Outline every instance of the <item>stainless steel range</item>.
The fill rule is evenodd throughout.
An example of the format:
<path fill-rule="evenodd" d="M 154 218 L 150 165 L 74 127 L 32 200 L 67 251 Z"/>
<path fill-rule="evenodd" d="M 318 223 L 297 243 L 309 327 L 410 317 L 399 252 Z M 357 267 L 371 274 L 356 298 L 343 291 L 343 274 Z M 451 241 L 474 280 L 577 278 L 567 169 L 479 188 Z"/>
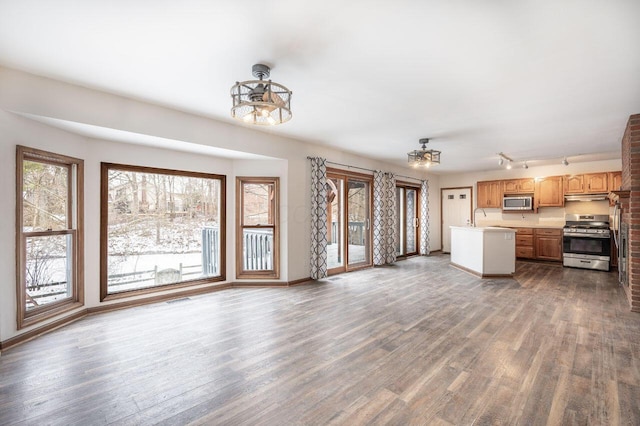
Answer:
<path fill-rule="evenodd" d="M 610 271 L 611 237 L 609 215 L 567 214 L 565 218 L 566 222 L 563 232 L 563 266 L 600 270 L 605 271 Z"/>

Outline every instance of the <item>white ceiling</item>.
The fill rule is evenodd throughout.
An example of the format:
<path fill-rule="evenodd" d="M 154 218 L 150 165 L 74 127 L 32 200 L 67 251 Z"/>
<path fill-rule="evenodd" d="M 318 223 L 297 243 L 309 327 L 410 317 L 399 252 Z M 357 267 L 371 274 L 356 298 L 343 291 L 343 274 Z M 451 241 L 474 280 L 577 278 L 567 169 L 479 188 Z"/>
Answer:
<path fill-rule="evenodd" d="M 566 155 L 571 162 L 620 157 L 620 140 L 629 114 L 640 113 L 640 0 L 490 1 L 463 0 L 451 1 L 404 0 L 380 1 L 220 0 L 216 1 L 116 0 L 99 2 L 82 0 L 0 0 L 0 65 L 231 122 L 229 89 L 236 81 L 252 79 L 251 66 L 259 62 L 272 66 L 271 79 L 292 89 L 293 120 L 268 131 L 356 152 L 404 165 L 408 151 L 418 148 L 418 138 L 432 137 L 429 147 L 442 151 L 442 164 L 434 171 L 453 172 L 497 169 L 497 152 L 503 152 L 515 160 L 529 160 L 529 165 L 556 163 Z"/>

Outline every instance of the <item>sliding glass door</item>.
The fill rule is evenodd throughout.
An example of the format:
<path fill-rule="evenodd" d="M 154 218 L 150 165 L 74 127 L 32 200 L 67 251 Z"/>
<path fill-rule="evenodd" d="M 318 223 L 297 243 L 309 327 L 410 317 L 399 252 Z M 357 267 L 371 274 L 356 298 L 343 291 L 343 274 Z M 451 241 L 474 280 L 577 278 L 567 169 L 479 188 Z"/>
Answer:
<path fill-rule="evenodd" d="M 342 171 L 332 170 L 327 173 L 327 217 L 328 239 L 327 254 L 328 270 L 330 274 L 334 274 L 364 267 L 371 266 L 371 204 L 372 180 L 371 176 L 347 174 Z"/>
<path fill-rule="evenodd" d="M 396 212 L 398 219 L 396 223 L 396 230 L 398 235 L 398 239 L 396 247 L 396 252 L 398 256 L 408 256 L 417 254 L 419 249 L 419 235 L 418 231 L 419 221 L 419 213 L 418 209 L 419 203 L 419 188 L 406 185 L 397 185 L 396 190 L 397 201 L 396 204 Z"/>

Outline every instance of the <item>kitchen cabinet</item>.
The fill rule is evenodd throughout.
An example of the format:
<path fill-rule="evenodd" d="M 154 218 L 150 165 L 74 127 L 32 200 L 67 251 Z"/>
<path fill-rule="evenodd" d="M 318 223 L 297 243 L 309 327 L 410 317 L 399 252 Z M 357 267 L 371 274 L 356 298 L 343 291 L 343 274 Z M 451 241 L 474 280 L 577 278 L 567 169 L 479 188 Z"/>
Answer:
<path fill-rule="evenodd" d="M 503 180 L 503 194 L 514 194 L 529 193 L 533 193 L 535 189 L 535 183 L 533 178 L 526 178 L 522 179 Z"/>
<path fill-rule="evenodd" d="M 534 200 L 536 207 L 564 207 L 564 196 L 563 185 L 564 181 L 562 176 L 550 176 L 552 177 L 536 178 Z"/>
<path fill-rule="evenodd" d="M 533 238 L 534 233 L 532 228 L 516 228 L 516 258 L 534 259 L 535 257 Z"/>
<path fill-rule="evenodd" d="M 609 172 L 608 175 L 608 191 L 617 191 L 621 190 L 622 184 L 622 174 L 619 170 L 618 172 Z"/>
<path fill-rule="evenodd" d="M 539 228 L 534 231 L 535 237 L 535 243 L 536 259 L 556 261 L 562 261 L 562 229 L 545 229 Z"/>
<path fill-rule="evenodd" d="M 608 191 L 608 182 L 609 178 L 607 173 L 605 172 L 603 173 L 592 173 L 584 175 L 585 193 L 602 193 Z"/>
<path fill-rule="evenodd" d="M 569 176 L 565 176 L 564 181 L 564 194 L 580 194 L 584 193 L 584 175 L 571 175 Z"/>
<path fill-rule="evenodd" d="M 604 172 L 598 173 L 591 173 L 580 175 L 571 175 L 565 176 L 564 185 L 564 194 L 579 194 L 602 193 L 608 192 L 609 188 L 610 173 Z"/>
<path fill-rule="evenodd" d="M 479 181 L 477 184 L 477 208 L 502 208 L 502 181 Z"/>

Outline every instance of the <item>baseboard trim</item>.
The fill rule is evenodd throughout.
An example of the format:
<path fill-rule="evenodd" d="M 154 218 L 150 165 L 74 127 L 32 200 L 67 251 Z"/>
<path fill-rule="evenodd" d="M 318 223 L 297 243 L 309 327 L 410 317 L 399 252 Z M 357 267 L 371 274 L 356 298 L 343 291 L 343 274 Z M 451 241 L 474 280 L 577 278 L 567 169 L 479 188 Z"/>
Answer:
<path fill-rule="evenodd" d="M 181 298 L 203 294 L 205 294 L 231 288 L 232 284 L 226 283 L 228 284 L 223 284 L 199 288 L 195 288 L 187 290 L 164 294 L 156 295 L 144 298 L 124 301 L 115 303 L 105 304 L 87 309 L 89 315 L 118 310 L 166 301 Z"/>
<path fill-rule="evenodd" d="M 514 274 L 484 274 L 470 269 L 462 266 L 458 264 L 451 262 L 450 265 L 455 268 L 468 273 L 472 275 L 476 276 L 480 278 L 512 278 Z"/>
<path fill-rule="evenodd" d="M 9 348 L 28 341 L 66 325 L 85 317 L 87 314 L 87 309 L 82 309 L 69 315 L 23 333 L 3 341 L 0 341 L 0 352 Z"/>
<path fill-rule="evenodd" d="M 313 280 L 309 277 L 291 281 L 288 282 L 288 286 L 295 286 L 313 282 Z"/>
<path fill-rule="evenodd" d="M 88 315 L 93 315 L 150 304 L 197 295 L 210 293 L 227 289 L 238 288 L 258 288 L 262 287 L 285 288 L 304 284 L 312 281 L 311 278 L 304 278 L 286 282 L 264 282 L 256 281 L 238 282 L 219 284 L 211 286 L 191 289 L 137 299 L 105 304 L 80 310 L 69 315 L 3 341 L 0 341 L 0 352 L 9 348 L 33 339 L 61 327 L 78 320 Z"/>

